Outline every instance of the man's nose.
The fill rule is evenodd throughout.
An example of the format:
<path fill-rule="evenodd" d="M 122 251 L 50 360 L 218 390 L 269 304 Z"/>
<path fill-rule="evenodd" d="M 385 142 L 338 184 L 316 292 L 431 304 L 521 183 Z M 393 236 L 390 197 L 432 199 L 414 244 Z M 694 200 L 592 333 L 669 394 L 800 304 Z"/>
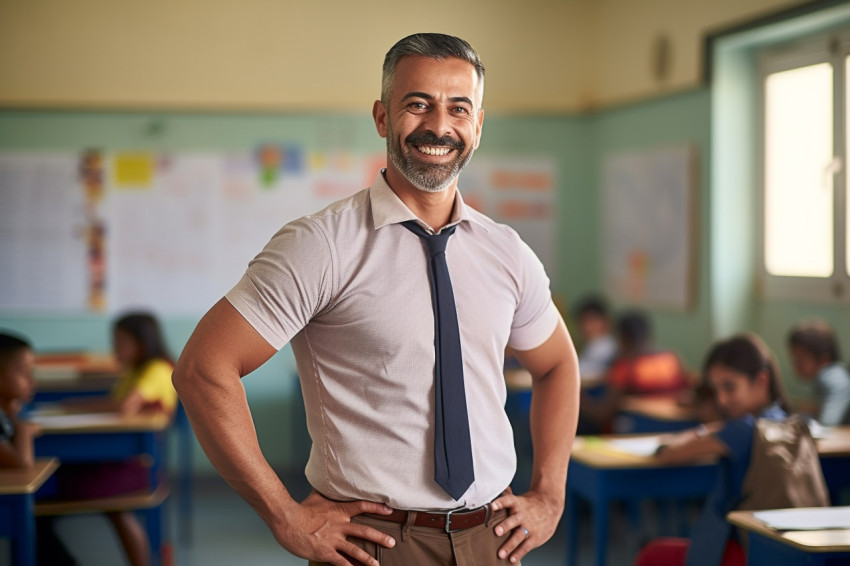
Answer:
<path fill-rule="evenodd" d="M 451 135 L 452 131 L 447 110 L 441 107 L 437 107 L 427 115 L 424 125 L 424 127 L 438 137 L 442 137 L 447 135 Z"/>

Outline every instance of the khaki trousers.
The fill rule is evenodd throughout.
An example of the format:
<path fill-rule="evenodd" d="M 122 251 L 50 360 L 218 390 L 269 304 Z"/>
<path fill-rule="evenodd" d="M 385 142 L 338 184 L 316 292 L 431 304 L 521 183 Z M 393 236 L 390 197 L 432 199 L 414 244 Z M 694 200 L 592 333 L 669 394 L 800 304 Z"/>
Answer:
<path fill-rule="evenodd" d="M 352 517 L 352 522 L 370 526 L 392 536 L 396 542 L 395 547 L 389 549 L 368 541 L 352 539 L 357 545 L 365 550 L 383 566 L 503 566 L 510 563 L 506 560 L 499 559 L 497 554 L 498 550 L 511 534 L 510 532 L 500 537 L 496 537 L 493 528 L 507 516 L 507 510 L 501 510 L 492 514 L 489 521 L 475 527 L 452 533 L 429 527 L 421 527 L 413 526 L 414 512 L 409 513 L 407 524 L 402 524 L 361 516 Z M 326 566 L 328 564 L 310 561 L 308 566 Z M 359 566 L 359 562 L 353 561 L 354 565 Z"/>

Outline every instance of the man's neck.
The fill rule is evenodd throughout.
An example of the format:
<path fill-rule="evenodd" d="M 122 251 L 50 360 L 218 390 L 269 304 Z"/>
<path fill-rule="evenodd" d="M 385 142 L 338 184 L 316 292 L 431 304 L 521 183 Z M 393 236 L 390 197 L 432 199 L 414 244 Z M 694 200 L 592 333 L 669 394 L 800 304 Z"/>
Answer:
<path fill-rule="evenodd" d="M 437 232 L 451 221 L 457 187 L 457 178 L 444 190 L 437 192 L 424 191 L 414 186 L 400 173 L 388 166 L 384 174 L 385 180 L 390 188 L 417 217 Z"/>

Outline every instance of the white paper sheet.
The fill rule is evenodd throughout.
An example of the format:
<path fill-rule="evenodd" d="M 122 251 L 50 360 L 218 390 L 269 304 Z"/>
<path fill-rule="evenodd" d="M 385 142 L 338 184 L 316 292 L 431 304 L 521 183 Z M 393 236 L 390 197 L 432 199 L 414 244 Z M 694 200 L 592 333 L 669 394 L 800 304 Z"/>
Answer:
<path fill-rule="evenodd" d="M 658 435 L 651 437 L 629 438 L 607 440 L 608 444 L 614 449 L 634 455 L 641 456 L 651 456 L 656 452 L 660 444 Z"/>
<path fill-rule="evenodd" d="M 810 530 L 841 529 L 850 528 L 850 507 L 827 507 L 825 508 L 807 508 L 772 510 L 755 512 L 753 515 L 768 526 L 778 530 Z"/>
<path fill-rule="evenodd" d="M 71 414 L 51 414 L 40 414 L 30 415 L 28 420 L 46 429 L 82 428 L 102 425 L 115 424 L 121 422 L 121 417 L 114 413 L 93 413 Z"/>

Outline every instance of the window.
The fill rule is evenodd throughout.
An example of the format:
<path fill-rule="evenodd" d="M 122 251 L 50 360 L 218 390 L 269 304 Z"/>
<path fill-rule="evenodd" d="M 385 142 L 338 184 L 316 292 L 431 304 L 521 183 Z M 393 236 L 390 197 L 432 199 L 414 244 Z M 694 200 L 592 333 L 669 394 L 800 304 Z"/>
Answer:
<path fill-rule="evenodd" d="M 850 74 L 850 32 L 838 32 L 767 50 L 761 56 L 761 88 L 763 108 L 762 139 L 762 259 L 762 271 L 765 294 L 769 297 L 825 300 L 850 299 L 850 248 L 848 241 L 846 200 L 847 172 L 843 165 L 850 132 L 844 117 L 848 115 L 847 78 Z"/>

